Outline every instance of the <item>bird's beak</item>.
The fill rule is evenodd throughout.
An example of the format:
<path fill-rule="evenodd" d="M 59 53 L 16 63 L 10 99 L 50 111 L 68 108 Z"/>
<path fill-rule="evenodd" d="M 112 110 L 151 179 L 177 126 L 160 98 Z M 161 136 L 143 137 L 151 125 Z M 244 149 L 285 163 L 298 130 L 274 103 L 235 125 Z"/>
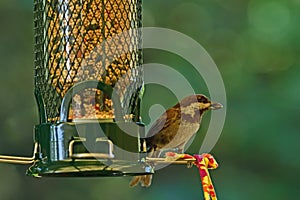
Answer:
<path fill-rule="evenodd" d="M 223 108 L 223 105 L 219 103 L 215 102 L 211 102 L 209 109 L 211 110 L 215 110 Z"/>

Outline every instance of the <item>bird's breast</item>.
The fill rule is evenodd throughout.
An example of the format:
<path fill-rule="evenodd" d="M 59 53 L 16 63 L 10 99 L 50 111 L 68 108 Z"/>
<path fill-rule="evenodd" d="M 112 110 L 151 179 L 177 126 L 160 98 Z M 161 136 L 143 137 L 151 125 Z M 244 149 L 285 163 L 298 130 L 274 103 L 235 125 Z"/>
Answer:
<path fill-rule="evenodd" d="M 192 123 L 184 121 L 182 121 L 177 127 L 176 129 L 170 130 L 168 131 L 170 136 L 166 138 L 170 138 L 168 140 L 161 144 L 162 146 L 159 148 L 175 148 L 183 144 L 187 143 L 190 139 L 198 130 L 200 126 L 199 123 Z"/>

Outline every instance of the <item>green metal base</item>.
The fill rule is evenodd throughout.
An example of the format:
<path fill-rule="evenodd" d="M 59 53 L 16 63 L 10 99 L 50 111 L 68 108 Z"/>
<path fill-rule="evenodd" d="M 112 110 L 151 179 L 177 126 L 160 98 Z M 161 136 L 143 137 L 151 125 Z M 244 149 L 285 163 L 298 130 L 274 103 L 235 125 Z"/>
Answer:
<path fill-rule="evenodd" d="M 142 148 L 140 136 L 144 130 L 142 125 L 132 122 L 124 122 L 120 123 L 112 122 L 103 122 L 97 121 L 75 122 L 63 122 L 56 124 L 40 124 L 35 127 L 35 141 L 39 146 L 34 164 L 27 170 L 27 175 L 38 177 L 53 176 L 71 177 L 76 176 L 76 177 L 113 176 L 124 176 L 148 174 L 154 173 L 153 168 L 144 162 L 146 154 L 142 152 Z"/>
<path fill-rule="evenodd" d="M 26 174 L 30 176 L 39 177 L 102 177 L 125 176 L 132 176 L 148 174 L 154 174 L 152 167 L 146 167 L 142 164 L 132 163 L 125 161 L 117 160 L 111 161 L 103 160 L 103 162 L 96 160 L 91 161 L 89 160 L 81 161 L 60 161 L 49 164 L 44 164 L 41 162 L 37 162 L 32 166 L 28 170 Z"/>

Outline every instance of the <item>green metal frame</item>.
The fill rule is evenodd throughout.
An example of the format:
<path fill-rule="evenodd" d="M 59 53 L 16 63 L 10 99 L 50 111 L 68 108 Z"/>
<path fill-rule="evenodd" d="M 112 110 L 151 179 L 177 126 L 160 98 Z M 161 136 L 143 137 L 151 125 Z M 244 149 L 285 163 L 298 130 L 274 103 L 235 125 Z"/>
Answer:
<path fill-rule="evenodd" d="M 155 172 L 152 167 L 144 162 L 146 154 L 142 148 L 140 136 L 144 136 L 144 128 L 142 123 L 136 122 L 126 122 L 121 118 L 122 114 L 121 105 L 118 98 L 113 98 L 116 117 L 115 121 L 90 120 L 78 122 L 67 122 L 71 100 L 72 101 L 73 94 L 88 88 L 96 88 L 102 91 L 111 98 L 113 95 L 113 90 L 110 86 L 98 81 L 85 81 L 74 85 L 69 89 L 62 101 L 60 116 L 60 120 L 56 123 L 47 123 L 46 114 L 43 101 L 38 91 L 35 92 L 40 114 L 40 120 L 41 124 L 35 126 L 35 141 L 38 146 L 37 157 L 33 166 L 28 169 L 27 174 L 38 177 L 41 176 L 117 176 L 146 174 Z M 139 108 L 136 111 L 139 116 Z"/>
<path fill-rule="evenodd" d="M 50 124 L 43 124 L 35 126 L 35 140 L 39 145 L 39 157 L 33 166 L 28 170 L 27 174 L 35 176 L 114 176 L 135 175 L 153 173 L 153 169 L 144 162 L 146 154 L 142 152 L 139 135 L 140 136 L 144 130 L 143 127 L 134 123 L 98 122 L 75 123 L 67 122 L 68 123 Z M 129 130 L 131 134 L 135 133 L 137 137 L 127 134 Z M 119 127 L 126 127 L 128 130 L 123 130 Z M 113 143 L 113 147 L 109 146 Z"/>

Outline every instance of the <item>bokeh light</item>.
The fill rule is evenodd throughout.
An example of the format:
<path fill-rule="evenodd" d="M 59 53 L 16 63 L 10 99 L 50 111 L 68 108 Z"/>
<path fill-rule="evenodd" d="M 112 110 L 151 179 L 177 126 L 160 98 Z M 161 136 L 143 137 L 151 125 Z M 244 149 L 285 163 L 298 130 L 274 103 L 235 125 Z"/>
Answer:
<path fill-rule="evenodd" d="M 248 12 L 249 22 L 253 29 L 254 33 L 257 37 L 261 37 L 266 40 L 278 40 L 282 38 L 282 37 L 286 37 L 290 30 L 291 20 L 291 12 L 286 2 L 282 1 L 267 1 L 251 0 L 248 7 Z"/>

